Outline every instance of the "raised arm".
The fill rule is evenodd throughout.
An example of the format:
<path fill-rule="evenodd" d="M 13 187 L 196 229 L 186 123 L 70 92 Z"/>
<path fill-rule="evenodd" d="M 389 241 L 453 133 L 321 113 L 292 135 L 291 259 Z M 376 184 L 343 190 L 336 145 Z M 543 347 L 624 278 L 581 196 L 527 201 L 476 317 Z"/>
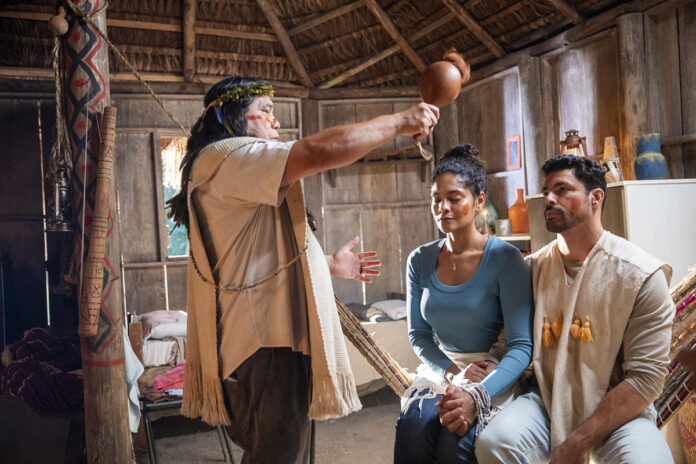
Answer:
<path fill-rule="evenodd" d="M 429 134 L 439 117 L 439 111 L 437 107 L 425 103 L 421 103 L 406 110 L 390 115 L 381 116 L 364 122 L 333 127 L 301 139 L 293 144 L 289 154 L 281 186 L 289 185 L 300 179 L 323 171 L 348 165 L 358 160 L 371 151 L 398 136 L 414 136 L 423 137 Z"/>

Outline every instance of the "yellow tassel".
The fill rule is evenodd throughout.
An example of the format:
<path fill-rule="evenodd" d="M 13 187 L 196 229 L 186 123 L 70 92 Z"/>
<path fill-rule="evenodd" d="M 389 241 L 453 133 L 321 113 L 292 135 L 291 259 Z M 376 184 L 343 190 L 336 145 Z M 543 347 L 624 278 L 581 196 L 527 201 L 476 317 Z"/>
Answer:
<path fill-rule="evenodd" d="M 563 322 L 564 320 L 562 312 L 551 325 L 551 329 L 556 339 L 560 339 L 560 338 L 562 331 Z"/>
<path fill-rule="evenodd" d="M 581 330 L 581 340 L 584 342 L 590 342 L 590 343 L 594 342 L 590 327 L 590 317 L 586 315 L 586 321 L 585 321 Z"/>
<path fill-rule="evenodd" d="M 547 348 L 552 346 L 554 343 L 553 335 L 550 329 L 551 326 L 549 322 L 547 317 L 545 315 L 544 320 L 542 339 L 543 345 Z"/>
<path fill-rule="evenodd" d="M 571 337 L 575 339 L 579 339 L 581 336 L 581 322 L 579 317 L 577 313 L 575 313 L 575 318 L 573 323 L 570 328 L 569 332 Z"/>

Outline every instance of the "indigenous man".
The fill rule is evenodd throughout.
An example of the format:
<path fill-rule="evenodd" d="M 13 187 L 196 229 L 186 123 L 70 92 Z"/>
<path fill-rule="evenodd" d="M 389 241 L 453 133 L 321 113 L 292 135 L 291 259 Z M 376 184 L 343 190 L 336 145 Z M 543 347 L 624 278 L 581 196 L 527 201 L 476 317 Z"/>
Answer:
<path fill-rule="evenodd" d="M 583 463 L 590 457 L 597 463 L 672 463 L 671 454 L 655 424 L 656 414 L 651 404 L 661 392 L 667 371 L 674 306 L 668 288 L 672 269 L 629 242 L 604 230 L 600 221 L 606 187 L 603 171 L 595 161 L 575 156 L 556 156 L 543 165 L 546 228 L 559 234 L 557 239 L 531 256 L 535 309 L 533 364 L 536 381 L 530 390 L 507 406 L 482 433 L 477 444 L 476 455 L 480 464 L 550 462 L 556 464 Z M 452 391 L 450 400 L 444 404 L 441 419 L 448 427 L 458 428 L 474 414 L 457 407 L 459 392 Z"/>
<path fill-rule="evenodd" d="M 294 142 L 279 142 L 279 123 L 273 114 L 272 87 L 268 82 L 234 76 L 219 82 L 205 95 L 205 111 L 193 128 L 182 167 L 182 192 L 171 201 L 171 214 L 188 228 L 190 239 L 187 300 L 188 318 L 188 340 L 183 413 L 214 425 L 224 424 L 233 440 L 245 450 L 243 463 L 303 463 L 309 461 L 310 418 L 322 419 L 343 416 L 360 408 L 335 305 L 330 275 L 370 282 L 380 261 L 369 261 L 376 253 L 350 253 L 359 240 L 358 236 L 332 256 L 325 257 L 313 234 L 308 229 L 300 179 L 315 173 L 347 165 L 398 136 L 426 136 L 438 119 L 438 108 L 423 103 L 398 113 L 379 117 L 366 122 L 331 128 Z"/>

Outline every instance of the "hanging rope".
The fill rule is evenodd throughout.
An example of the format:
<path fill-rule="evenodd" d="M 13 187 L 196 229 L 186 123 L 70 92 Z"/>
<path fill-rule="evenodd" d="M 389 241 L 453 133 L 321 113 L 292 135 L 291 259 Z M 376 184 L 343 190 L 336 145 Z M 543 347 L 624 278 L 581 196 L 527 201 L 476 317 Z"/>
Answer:
<path fill-rule="evenodd" d="M 51 150 L 47 175 L 49 179 L 56 179 L 60 169 L 64 169 L 67 174 L 71 173 L 73 166 L 70 154 L 70 143 L 64 116 L 63 107 L 63 86 L 64 78 L 63 69 L 60 65 L 61 45 L 60 37 L 55 36 L 52 54 L 52 64 L 54 71 L 56 94 L 56 138 Z"/>
<path fill-rule="evenodd" d="M 68 6 L 73 13 L 80 17 L 91 26 L 92 26 L 97 33 L 107 44 L 120 60 L 124 63 L 137 79 L 145 88 L 155 100 L 158 104 L 179 127 L 186 136 L 190 137 L 190 133 L 173 113 L 169 110 L 161 99 L 156 94 L 150 86 L 142 77 L 139 73 L 131 64 L 118 48 L 113 44 L 92 19 L 89 15 L 85 14 L 69 1 L 63 2 Z"/>

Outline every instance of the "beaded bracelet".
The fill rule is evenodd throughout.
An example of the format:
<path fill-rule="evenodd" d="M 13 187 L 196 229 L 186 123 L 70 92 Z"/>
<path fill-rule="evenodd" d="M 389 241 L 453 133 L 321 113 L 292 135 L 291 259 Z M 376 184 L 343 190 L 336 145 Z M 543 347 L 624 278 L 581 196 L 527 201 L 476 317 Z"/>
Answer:
<path fill-rule="evenodd" d="M 486 388 L 480 383 L 470 383 L 463 386 L 462 387 L 466 392 L 470 394 L 473 399 L 477 412 L 477 419 L 478 419 L 475 430 L 475 438 L 477 439 L 480 434 L 488 423 L 488 419 L 490 415 L 491 403 L 490 396 Z"/>

